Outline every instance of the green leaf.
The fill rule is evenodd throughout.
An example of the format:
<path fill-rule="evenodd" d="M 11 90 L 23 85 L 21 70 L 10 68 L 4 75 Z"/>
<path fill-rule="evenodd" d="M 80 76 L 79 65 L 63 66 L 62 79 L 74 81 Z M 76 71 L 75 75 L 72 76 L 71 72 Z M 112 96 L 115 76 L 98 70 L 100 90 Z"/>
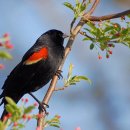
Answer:
<path fill-rule="evenodd" d="M 87 25 L 90 27 L 94 30 L 96 30 L 97 29 L 95 25 L 91 22 L 87 22 Z"/>
<path fill-rule="evenodd" d="M 115 28 L 112 26 L 107 26 L 104 30 L 104 32 L 108 32 L 112 30 L 113 29 Z"/>
<path fill-rule="evenodd" d="M 9 97 L 5 97 L 6 100 L 8 104 L 6 105 L 8 105 L 9 104 L 12 108 L 13 109 L 16 111 L 19 111 L 19 109 L 16 103 Z M 7 106 L 7 107 L 8 107 L 9 106 Z"/>
<path fill-rule="evenodd" d="M 111 40 L 110 39 L 110 38 L 106 36 L 102 36 L 104 37 L 99 37 L 98 39 L 98 43 L 99 41 L 101 46 L 102 42 L 107 48 L 106 44 L 107 45 L 106 43 Z"/>
<path fill-rule="evenodd" d="M 90 79 L 88 77 L 84 76 L 78 76 L 78 79 L 87 81 L 87 83 L 88 81 L 90 85 L 92 83 Z"/>
<path fill-rule="evenodd" d="M 9 104 L 8 103 L 5 107 L 5 109 L 8 111 L 6 112 L 13 113 L 14 111 L 13 107 Z"/>
<path fill-rule="evenodd" d="M 25 128 L 25 125 L 23 124 L 18 124 L 19 128 L 22 129 L 20 128 Z"/>
<path fill-rule="evenodd" d="M 17 106 L 15 102 L 9 97 L 5 97 L 6 100 L 8 104 L 12 105 Z"/>
<path fill-rule="evenodd" d="M 128 37 L 123 40 L 126 41 L 130 42 L 130 37 Z"/>
<path fill-rule="evenodd" d="M 79 0 L 75 0 L 76 4 L 79 4 L 80 3 Z"/>
<path fill-rule="evenodd" d="M 94 48 L 94 44 L 92 44 L 94 43 L 90 44 L 90 49 L 92 50 Z"/>
<path fill-rule="evenodd" d="M 57 124 L 52 124 L 54 123 L 50 124 L 50 126 L 56 127 L 59 128 L 61 127 Z"/>
<path fill-rule="evenodd" d="M 86 5 L 82 5 L 80 9 L 81 13 L 82 12 L 86 9 L 87 6 Z"/>
<path fill-rule="evenodd" d="M 70 63 L 69 70 L 68 74 L 67 79 L 64 79 L 64 86 L 67 87 L 71 85 L 76 85 L 76 82 L 80 82 L 80 80 L 85 80 L 91 84 L 91 80 L 88 78 L 84 76 L 72 76 L 72 73 L 73 65 L 71 64 Z"/>
<path fill-rule="evenodd" d="M 32 106 L 30 106 L 24 109 L 24 114 L 30 113 L 35 107 L 33 104 Z"/>
<path fill-rule="evenodd" d="M 0 58 L 7 59 L 11 60 L 12 58 L 12 57 L 9 53 L 4 51 L 0 51 Z"/>
<path fill-rule="evenodd" d="M 91 40 L 90 38 L 86 37 L 82 40 L 84 41 Z"/>
<path fill-rule="evenodd" d="M 59 127 L 60 123 L 60 121 L 58 115 L 55 115 L 52 119 L 48 120 L 47 119 L 45 123 L 50 126 L 58 127 L 59 129 L 60 125 Z"/>
<path fill-rule="evenodd" d="M 130 14 L 128 14 L 127 17 L 130 18 Z"/>
<path fill-rule="evenodd" d="M 74 11 L 74 7 L 69 3 L 68 2 L 64 2 L 64 5 Z"/>
<path fill-rule="evenodd" d="M 74 64 L 70 64 L 68 74 L 67 78 L 68 76 L 68 78 L 72 75 L 73 65 Z"/>
<path fill-rule="evenodd" d="M 124 35 L 125 35 L 130 31 L 128 29 L 124 29 L 124 31 L 123 29 L 121 33 Z"/>

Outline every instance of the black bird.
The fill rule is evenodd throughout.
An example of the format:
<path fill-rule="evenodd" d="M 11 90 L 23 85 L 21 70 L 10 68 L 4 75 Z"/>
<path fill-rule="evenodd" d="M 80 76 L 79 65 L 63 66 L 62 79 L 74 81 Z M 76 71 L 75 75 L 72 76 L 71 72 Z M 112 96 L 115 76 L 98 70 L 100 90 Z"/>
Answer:
<path fill-rule="evenodd" d="M 64 48 L 63 44 L 64 40 L 67 36 L 62 32 L 58 30 L 53 29 L 46 32 L 39 37 L 36 42 L 25 54 L 22 59 L 20 63 L 15 67 L 7 78 L 2 88 L 3 90 L 2 95 L 1 93 L 0 98 L 3 98 L 1 104 L 2 106 L 3 102 L 5 106 L 7 102 L 6 102 L 5 98 L 6 96 L 11 98 L 17 103 L 21 98 L 24 94 L 28 93 L 32 96 L 33 96 L 31 92 L 32 92 L 36 91 L 46 85 L 52 78 L 55 74 L 58 74 L 59 77 L 60 75 L 57 70 L 63 58 L 64 54 Z M 2 113 L 1 119 L 3 119 L 4 115 L 7 114 L 6 110 L 4 110 L 3 115 Z"/>

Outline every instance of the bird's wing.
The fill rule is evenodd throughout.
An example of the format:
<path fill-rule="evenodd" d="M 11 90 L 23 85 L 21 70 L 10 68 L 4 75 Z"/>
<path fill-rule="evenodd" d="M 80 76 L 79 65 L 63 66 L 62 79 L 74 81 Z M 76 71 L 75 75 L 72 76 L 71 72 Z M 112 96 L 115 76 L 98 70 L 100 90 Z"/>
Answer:
<path fill-rule="evenodd" d="M 31 65 L 36 63 L 42 60 L 46 60 L 48 57 L 48 48 L 46 46 L 42 46 L 44 47 L 36 48 L 31 50 L 31 49 L 25 54 L 22 60 L 23 65 Z"/>
<path fill-rule="evenodd" d="M 33 76 L 34 71 L 35 69 L 35 73 L 37 71 L 36 68 L 38 68 L 38 64 L 37 63 L 41 61 L 42 59 L 42 61 L 46 61 L 48 57 L 48 48 L 45 46 L 41 46 L 43 47 L 32 47 L 27 51 L 23 57 L 21 62 L 15 67 L 7 78 L 2 88 L 3 89 L 8 88 L 6 87 L 11 86 L 15 87 L 18 81 L 19 85 L 20 83 L 21 85 L 24 80 L 27 81 Z M 25 76 L 29 74 L 30 74 L 29 76 Z"/>

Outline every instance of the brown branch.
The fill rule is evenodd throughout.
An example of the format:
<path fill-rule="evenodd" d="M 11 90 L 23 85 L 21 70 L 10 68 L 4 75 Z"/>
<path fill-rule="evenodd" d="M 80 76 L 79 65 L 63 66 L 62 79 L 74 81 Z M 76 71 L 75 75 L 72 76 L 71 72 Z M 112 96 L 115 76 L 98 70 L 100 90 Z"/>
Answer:
<path fill-rule="evenodd" d="M 86 0 L 83 0 L 82 3 L 82 4 L 86 3 Z"/>
<path fill-rule="evenodd" d="M 72 45 L 75 39 L 75 38 L 80 30 L 84 24 L 85 24 L 83 20 L 81 19 L 73 31 L 68 41 L 67 45 L 65 49 L 65 55 L 60 67 L 59 68 L 58 70 L 61 70 L 67 57 L 67 56 L 71 50 Z M 57 76 L 54 76 L 49 87 L 47 92 L 42 102 L 43 103 L 48 104 L 49 101 L 52 95 L 55 90 L 55 88 L 58 78 Z M 37 126 L 40 126 L 40 129 L 43 130 L 44 125 L 45 113 L 46 112 L 42 112 L 40 109 L 39 113 L 42 114 L 43 114 L 43 118 L 38 119 Z M 87 14 L 87 16 L 91 15 L 96 7 L 97 5 L 95 7 L 95 3 L 98 3 L 96 2 L 100 0 L 95 0 L 95 2 L 90 10 Z"/>
<path fill-rule="evenodd" d="M 85 21 L 83 21 L 82 17 L 81 19 L 77 25 L 72 32 L 72 33 L 69 39 L 65 49 L 65 55 L 63 60 L 58 70 L 61 70 L 67 57 L 70 52 L 74 41 L 78 33 L 85 23 Z M 57 76 L 54 76 L 51 82 L 47 92 L 42 102 L 43 103 L 48 104 L 49 101 L 52 95 L 55 90 L 55 88 L 58 78 Z M 43 130 L 44 128 L 44 121 L 46 114 L 45 116 L 45 112 L 43 112 L 40 110 L 39 109 L 39 114 L 42 114 L 43 116 L 43 117 L 38 119 L 37 124 L 37 126 L 41 127 L 40 128 L 40 130 Z M 87 14 L 87 18 L 88 17 L 92 14 L 99 2 L 99 0 L 95 0 L 95 1 L 91 9 L 86 14 L 85 12 L 85 17 Z"/>
<path fill-rule="evenodd" d="M 49 101 L 52 95 L 55 90 L 56 82 L 57 84 L 58 77 L 55 75 L 52 80 L 46 94 L 42 102 L 43 103 L 48 104 Z M 40 112 L 38 113 L 43 115 L 43 117 L 38 119 L 37 124 L 37 126 L 40 126 L 40 130 L 43 130 L 44 124 L 44 120 L 46 115 L 44 111 L 43 113 L 40 109 L 39 111 Z M 71 49 L 70 50 L 71 47 L 70 45 L 70 47 L 66 47 L 65 51 L 65 55 L 61 65 L 58 70 L 61 70 L 65 61 L 65 60 Z M 68 44 L 72 44 L 70 42 L 74 41 L 72 39 L 72 37 L 70 37 L 68 43 Z"/>
<path fill-rule="evenodd" d="M 87 20 L 94 21 L 102 21 L 112 19 L 117 18 L 130 14 L 130 10 L 128 10 L 118 13 L 108 15 L 102 16 L 95 16 L 85 17 L 84 15 L 84 20 L 89 21 Z"/>
<path fill-rule="evenodd" d="M 76 18 L 74 18 L 71 23 L 70 26 L 70 33 L 71 35 L 72 31 L 74 24 L 76 20 Z"/>
<path fill-rule="evenodd" d="M 87 17 L 91 15 L 93 13 L 100 1 L 101 0 L 95 0 L 95 1 L 91 8 L 88 12 L 83 15 L 83 17 Z"/>

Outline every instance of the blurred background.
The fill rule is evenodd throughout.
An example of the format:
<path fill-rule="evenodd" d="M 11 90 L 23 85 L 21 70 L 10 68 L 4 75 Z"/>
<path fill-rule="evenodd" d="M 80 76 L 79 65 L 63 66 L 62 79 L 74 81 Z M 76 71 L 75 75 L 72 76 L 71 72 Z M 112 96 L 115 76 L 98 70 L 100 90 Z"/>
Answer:
<path fill-rule="evenodd" d="M 74 68 L 73 75 L 83 75 L 88 76 L 92 81 L 92 86 L 83 81 L 79 83 L 75 86 L 72 86 L 67 89 L 63 91 L 55 92 L 49 103 L 50 108 L 46 110 L 50 113 L 49 117 L 53 117 L 56 113 L 57 114 L 61 115 L 61 127 L 65 130 L 73 130 L 77 127 L 80 126 L 82 130 L 130 130 L 130 66 L 130 52 L 129 48 L 121 45 L 116 46 L 116 47 L 113 51 L 113 55 L 108 59 L 104 57 L 101 61 L 97 57 L 97 51 L 90 51 L 87 42 L 82 42 L 82 38 L 79 34 L 74 44 L 73 48 L 64 66 L 63 71 L 63 76 L 66 77 L 68 70 L 69 64 L 72 63 L 74 64 Z M 10 72 L 20 61 L 25 52 L 34 44 L 36 40 L 41 34 L 50 29 L 58 29 L 64 32 L 69 34 L 69 28 L 71 21 L 73 17 L 73 13 L 63 5 L 64 0 L 24 0 L 20 1 L 16 0 L 0 0 L 0 14 L 1 18 L 0 23 L 0 37 L 7 31 L 11 36 L 11 41 L 15 47 L 11 52 L 13 56 L 13 60 L 9 61 L 0 61 L 0 62 L 5 64 L 5 69 L 0 71 L 0 86 L 2 87 L 3 83 L 7 76 Z M 130 4 L 129 0 L 101 0 L 100 4 L 97 8 L 94 14 L 97 15 L 103 15 L 123 11 L 130 8 Z M 34 93 L 38 99 L 42 100 L 45 93 L 49 84 L 40 90 Z M 25 129 L 32 130 L 36 128 L 36 121 L 32 119 L 27 125 Z M 23 96 L 29 98 L 29 104 L 36 102 L 28 95 Z M 62 79 L 61 81 L 60 79 L 57 85 L 58 87 L 63 85 Z M 55 130 L 58 128 L 46 128 L 46 130 Z M 0 108 L 0 114 L 4 110 L 2 105 Z M 69 0 L 69 2 L 74 3 L 74 0 Z M 39 112 L 36 109 L 34 112 L 35 113 Z"/>

